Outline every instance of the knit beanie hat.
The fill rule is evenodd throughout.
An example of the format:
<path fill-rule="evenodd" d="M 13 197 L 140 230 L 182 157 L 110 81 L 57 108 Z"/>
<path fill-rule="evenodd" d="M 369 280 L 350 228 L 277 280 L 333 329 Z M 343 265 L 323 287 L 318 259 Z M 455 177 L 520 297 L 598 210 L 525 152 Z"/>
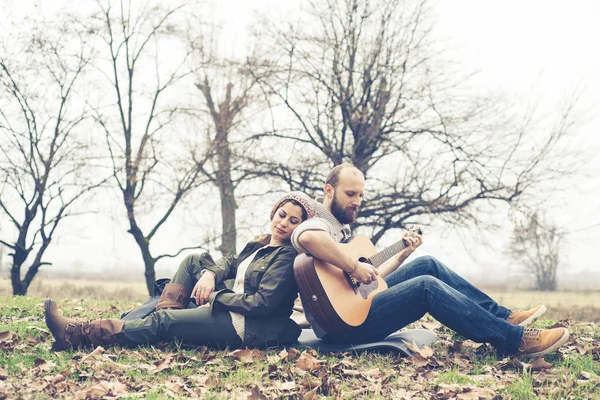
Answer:
<path fill-rule="evenodd" d="M 305 194 L 301 192 L 297 191 L 292 191 L 285 195 L 276 202 L 272 208 L 270 216 L 270 220 L 272 220 L 277 209 L 287 200 L 294 200 L 298 202 L 305 210 L 307 215 L 307 219 L 312 218 L 315 214 L 315 208 L 313 204 L 314 200 Z"/>

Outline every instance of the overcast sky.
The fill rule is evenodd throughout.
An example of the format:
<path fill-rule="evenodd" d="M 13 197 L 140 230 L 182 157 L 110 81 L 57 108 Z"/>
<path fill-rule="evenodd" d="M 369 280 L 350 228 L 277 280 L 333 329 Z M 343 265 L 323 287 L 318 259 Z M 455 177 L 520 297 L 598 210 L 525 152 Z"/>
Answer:
<path fill-rule="evenodd" d="M 549 117 L 560 102 L 576 91 L 582 95 L 579 105 L 582 116 L 576 139 L 584 149 L 600 145 L 600 53 L 597 49 L 600 36 L 600 1 L 525 1 L 507 0 L 500 2 L 469 0 L 438 1 L 434 7 L 435 18 L 434 35 L 447 51 L 447 55 L 456 60 L 468 71 L 478 71 L 472 82 L 473 89 L 484 93 L 490 90 L 502 93 L 518 102 L 536 101 Z M 563 253 L 568 268 L 563 273 L 574 275 L 586 270 L 600 270 L 595 251 L 600 245 L 600 157 L 596 157 L 587 164 L 587 178 L 576 181 L 575 187 L 548 202 L 546 210 L 555 222 L 573 232 L 567 236 Z M 93 234 L 89 220 L 72 229 L 75 235 L 64 233 L 48 253 L 57 268 L 68 265 L 84 265 L 88 268 L 114 268 L 126 265 L 134 265 L 143 270 L 140 254 L 133 240 L 122 227 L 107 218 L 93 219 Z M 515 270 L 504 260 L 499 252 L 476 246 L 470 248 L 446 233 L 440 234 L 433 233 L 426 236 L 426 241 L 417 254 L 432 254 L 460 272 L 477 277 L 512 274 Z M 305 5 L 302 0 L 219 0 L 206 6 L 223 27 L 223 53 L 233 54 L 243 50 L 247 42 L 245 28 L 253 23 L 253 11 L 278 14 L 283 9 L 289 15 Z M 28 13 L 24 2 L 4 1 L 3 5 L 9 4 L 14 16 Z M 160 264 L 161 271 L 174 271 L 179 260 Z M 509 230 L 497 238 L 500 247 Z M 53 9 L 57 1 L 43 6 Z M 122 212 L 117 204 L 115 214 Z M 469 253 L 477 256 L 475 261 Z"/>

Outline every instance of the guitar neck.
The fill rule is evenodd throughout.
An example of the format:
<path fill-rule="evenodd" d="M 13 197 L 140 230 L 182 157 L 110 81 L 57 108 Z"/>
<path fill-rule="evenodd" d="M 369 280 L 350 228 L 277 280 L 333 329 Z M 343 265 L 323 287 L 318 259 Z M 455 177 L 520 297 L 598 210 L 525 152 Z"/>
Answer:
<path fill-rule="evenodd" d="M 389 259 L 402 250 L 407 246 L 403 238 L 401 240 L 395 243 L 381 251 L 370 257 L 369 259 L 372 265 L 377 268 Z"/>

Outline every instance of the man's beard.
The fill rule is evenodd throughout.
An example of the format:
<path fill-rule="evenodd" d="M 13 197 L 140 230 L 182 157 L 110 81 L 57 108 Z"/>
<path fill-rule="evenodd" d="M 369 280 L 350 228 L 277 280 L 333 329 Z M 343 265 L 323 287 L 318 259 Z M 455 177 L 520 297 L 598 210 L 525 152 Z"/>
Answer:
<path fill-rule="evenodd" d="M 331 212 L 335 218 L 343 224 L 349 224 L 355 222 L 356 216 L 358 209 L 351 207 L 343 208 L 337 200 L 334 192 L 333 200 L 331 206 Z"/>

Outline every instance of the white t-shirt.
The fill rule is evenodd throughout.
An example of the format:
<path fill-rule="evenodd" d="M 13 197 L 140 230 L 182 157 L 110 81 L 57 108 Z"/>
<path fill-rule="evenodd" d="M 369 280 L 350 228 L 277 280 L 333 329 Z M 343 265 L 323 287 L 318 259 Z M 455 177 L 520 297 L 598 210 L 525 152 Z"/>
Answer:
<path fill-rule="evenodd" d="M 246 272 L 248 267 L 254 259 L 257 253 L 261 248 L 259 248 L 253 253 L 239 264 L 238 267 L 234 283 L 232 290 L 235 293 L 240 294 L 244 294 L 244 283 Z M 244 315 L 237 313 L 229 311 L 232 321 L 233 326 L 237 334 L 243 342 L 245 333 L 245 320 Z"/>

